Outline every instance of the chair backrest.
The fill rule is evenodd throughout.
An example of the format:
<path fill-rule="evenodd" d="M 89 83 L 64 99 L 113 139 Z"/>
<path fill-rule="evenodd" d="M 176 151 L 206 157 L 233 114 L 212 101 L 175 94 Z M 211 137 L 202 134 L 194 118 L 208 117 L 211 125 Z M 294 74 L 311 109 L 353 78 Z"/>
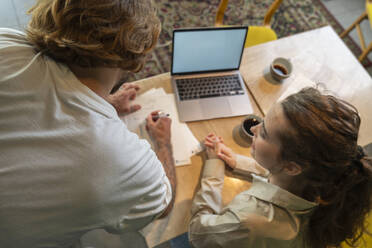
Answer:
<path fill-rule="evenodd" d="M 265 15 L 263 23 L 263 25 L 268 26 L 270 26 L 270 22 L 272 17 L 275 12 L 279 7 L 279 6 L 283 0 L 275 0 L 271 5 L 269 8 L 269 9 Z"/>
<path fill-rule="evenodd" d="M 366 3 L 366 12 L 367 12 L 370 23 L 371 28 L 372 30 L 372 0 L 367 0 Z"/>
<path fill-rule="evenodd" d="M 366 56 L 372 51 L 372 43 L 371 41 L 367 48 L 365 41 L 362 28 L 360 27 L 360 23 L 368 18 L 372 29 L 372 0 L 366 0 L 366 11 L 361 14 L 361 16 L 356 19 L 356 21 L 340 34 L 340 37 L 343 38 L 349 34 L 353 29 L 356 29 L 359 39 L 361 47 L 362 53 L 359 57 L 358 59 L 359 61 L 363 61 Z"/>
<path fill-rule="evenodd" d="M 372 211 L 367 218 L 366 222 L 367 221 L 369 225 L 368 230 L 366 230 L 363 234 L 361 238 L 357 243 L 356 246 L 349 246 L 345 241 L 341 244 L 341 248 L 371 248 L 372 246 Z"/>
<path fill-rule="evenodd" d="M 225 11 L 227 7 L 229 0 L 221 0 L 218 7 L 216 15 L 215 24 L 215 26 L 219 26 L 223 25 L 223 22 Z M 273 15 L 283 0 L 274 0 L 274 1 L 271 5 L 266 13 L 263 21 L 263 25 L 266 26 L 270 26 L 270 22 Z"/>

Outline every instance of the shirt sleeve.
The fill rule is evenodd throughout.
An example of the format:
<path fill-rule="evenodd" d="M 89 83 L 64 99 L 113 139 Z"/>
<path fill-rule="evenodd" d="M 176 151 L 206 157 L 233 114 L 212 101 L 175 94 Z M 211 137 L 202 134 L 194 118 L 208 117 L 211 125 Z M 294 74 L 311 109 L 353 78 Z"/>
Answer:
<path fill-rule="evenodd" d="M 224 176 L 225 166 L 223 161 L 219 159 L 211 159 L 206 161 L 206 163 L 204 166 L 201 182 L 200 189 L 194 198 L 192 205 L 191 213 L 194 215 L 205 213 L 220 213 L 222 204 L 221 193 L 224 181 Z"/>
<path fill-rule="evenodd" d="M 114 234 L 126 232 L 136 231 L 144 227 L 163 213 L 171 201 L 172 197 L 172 188 L 161 163 L 149 144 L 146 140 L 139 139 L 137 135 L 129 131 L 121 121 L 106 121 L 104 135 L 100 135 L 99 146 L 91 158 L 92 163 L 97 164 L 94 174 L 100 176 L 95 178 L 96 192 L 98 191 L 101 217 L 105 220 L 104 229 L 109 232 Z"/>
<path fill-rule="evenodd" d="M 118 224 L 118 228 L 113 233 L 117 232 L 121 233 L 126 232 L 133 232 L 138 231 L 146 226 L 153 221 L 161 216 L 166 209 L 170 202 L 172 198 L 172 189 L 168 178 L 164 175 L 161 183 L 165 189 L 165 195 L 162 201 L 159 205 L 162 206 L 162 210 L 154 212 L 154 207 L 151 203 L 157 200 L 158 196 L 154 194 L 150 194 L 143 197 L 140 202 L 131 208 L 128 214 L 123 217 Z"/>
<path fill-rule="evenodd" d="M 260 165 L 252 158 L 240 155 L 237 155 L 237 162 L 236 167 L 235 167 L 233 172 L 236 173 L 246 175 L 254 174 L 263 177 L 268 177 L 270 173 L 269 171 Z"/>
<path fill-rule="evenodd" d="M 222 161 L 214 160 L 208 160 L 204 169 L 201 181 L 201 187 L 194 199 L 192 206 L 192 215 L 189 227 L 189 239 L 195 248 L 208 247 L 223 247 L 237 243 L 231 247 L 257 247 L 257 240 L 264 237 L 269 238 L 273 238 L 282 240 L 291 239 L 297 235 L 297 231 L 290 215 L 286 211 L 275 206 L 272 203 L 263 201 L 252 196 L 245 191 L 236 196 L 231 203 L 221 210 L 221 192 L 223 184 L 223 170 L 224 166 Z"/>
<path fill-rule="evenodd" d="M 127 213 L 118 217 L 118 219 L 111 225 L 106 228 L 107 231 L 111 233 L 120 233 L 137 231 L 143 228 L 163 214 L 167 207 L 171 201 L 172 197 L 172 189 L 169 181 L 165 174 L 166 173 L 162 173 L 160 179 L 154 178 L 150 184 L 144 183 L 142 190 L 139 181 L 138 186 L 138 191 L 142 191 L 137 198 L 136 202 L 132 205 Z M 147 174 L 155 174 L 152 172 L 148 171 Z M 123 209 L 125 211 L 124 206 Z"/>
<path fill-rule="evenodd" d="M 214 247 L 212 244 L 216 245 L 217 243 L 212 242 L 214 234 L 211 237 L 210 234 L 227 233 L 230 231 L 237 230 L 240 224 L 239 220 L 232 212 L 222 212 L 222 201 L 221 192 L 223 187 L 225 166 L 223 161 L 219 159 L 211 159 L 206 161 L 201 180 L 200 189 L 195 196 L 192 205 L 191 213 L 192 217 L 189 226 L 189 241 L 196 247 Z"/>

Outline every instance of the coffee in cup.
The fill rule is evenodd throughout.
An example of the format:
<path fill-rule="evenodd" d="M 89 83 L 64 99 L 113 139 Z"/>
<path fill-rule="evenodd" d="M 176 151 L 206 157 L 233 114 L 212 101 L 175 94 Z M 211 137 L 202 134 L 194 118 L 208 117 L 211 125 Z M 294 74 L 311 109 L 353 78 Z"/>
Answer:
<path fill-rule="evenodd" d="M 258 116 L 254 115 L 248 115 L 243 121 L 243 122 L 234 128 L 233 133 L 233 137 L 235 142 L 239 145 L 243 147 L 248 147 L 251 145 L 253 138 L 254 135 L 251 130 L 252 127 L 257 125 L 261 123 L 262 122 L 262 118 Z"/>
<path fill-rule="evenodd" d="M 277 58 L 271 63 L 270 68 L 270 72 L 273 78 L 276 80 L 280 81 L 287 78 L 291 75 L 292 71 L 292 65 L 289 59 L 283 58 Z"/>
<path fill-rule="evenodd" d="M 255 117 L 251 118 L 247 118 L 243 121 L 241 130 L 245 133 L 244 134 L 252 136 L 254 135 L 251 130 L 251 127 L 255 126 L 259 124 L 260 124 L 261 121 L 260 121 Z"/>
<path fill-rule="evenodd" d="M 278 74 L 282 76 L 286 76 L 288 74 L 288 70 L 283 66 L 280 64 L 274 64 L 273 66 L 273 70 Z"/>

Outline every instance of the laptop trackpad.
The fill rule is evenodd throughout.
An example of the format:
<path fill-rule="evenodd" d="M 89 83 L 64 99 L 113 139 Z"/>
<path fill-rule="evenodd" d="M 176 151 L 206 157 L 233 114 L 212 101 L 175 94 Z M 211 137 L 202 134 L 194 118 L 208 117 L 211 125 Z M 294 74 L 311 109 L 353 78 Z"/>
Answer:
<path fill-rule="evenodd" d="M 211 99 L 203 99 L 200 103 L 202 110 L 203 116 L 208 117 L 221 117 L 227 115 L 231 115 L 232 111 L 231 110 L 230 104 L 228 100 L 223 98 L 215 98 Z"/>

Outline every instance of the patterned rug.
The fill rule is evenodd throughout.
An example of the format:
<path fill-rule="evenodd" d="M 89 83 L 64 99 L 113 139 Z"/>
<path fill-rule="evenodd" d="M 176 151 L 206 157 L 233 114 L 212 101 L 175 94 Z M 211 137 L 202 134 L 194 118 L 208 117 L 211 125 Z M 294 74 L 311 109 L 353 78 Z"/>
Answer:
<path fill-rule="evenodd" d="M 213 26 L 216 12 L 219 0 L 154 0 L 158 8 L 158 14 L 161 20 L 162 26 L 162 30 L 158 44 L 152 53 L 148 55 L 148 60 L 143 70 L 136 74 L 129 74 L 123 81 L 133 81 L 166 72 L 169 72 L 171 61 L 171 47 L 172 31 L 174 28 L 187 27 L 204 27 Z M 321 27 L 327 25 L 331 25 L 337 33 L 341 33 L 344 29 L 330 13 L 321 2 L 321 0 L 284 0 L 272 18 L 272 26 L 279 38 Z M 225 15 L 224 23 L 231 25 L 260 25 L 267 10 L 273 0 L 230 0 Z M 361 51 L 359 47 L 349 36 L 343 40 L 346 44 L 355 55 L 359 55 Z M 372 63 L 368 60 L 364 60 L 363 64 L 368 70 L 372 72 Z"/>

